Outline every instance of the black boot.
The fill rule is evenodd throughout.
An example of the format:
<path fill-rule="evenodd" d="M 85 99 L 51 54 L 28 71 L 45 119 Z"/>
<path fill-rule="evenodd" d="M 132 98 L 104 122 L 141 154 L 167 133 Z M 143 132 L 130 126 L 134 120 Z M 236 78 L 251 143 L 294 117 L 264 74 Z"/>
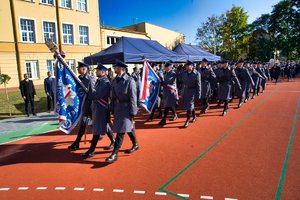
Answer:
<path fill-rule="evenodd" d="M 161 118 L 162 116 L 162 112 L 161 107 L 156 108 L 158 109 L 159 113 L 159 115 L 155 118 Z"/>
<path fill-rule="evenodd" d="M 193 116 L 191 123 L 194 123 L 197 119 L 196 114 L 194 109 L 192 112 L 192 118 Z"/>
<path fill-rule="evenodd" d="M 165 125 L 166 125 L 166 118 L 164 116 L 163 119 L 157 124 L 162 126 Z"/>
<path fill-rule="evenodd" d="M 183 127 L 186 128 L 189 126 L 190 117 L 191 115 L 191 111 L 187 111 L 187 114 L 186 121 Z"/>
<path fill-rule="evenodd" d="M 80 126 L 76 139 L 73 143 L 72 145 L 68 146 L 68 149 L 71 151 L 75 151 L 79 149 L 79 144 L 83 135 L 84 135 L 86 127 L 85 124 L 84 125 L 80 125 Z"/>
<path fill-rule="evenodd" d="M 227 99 L 224 103 L 224 109 L 222 115 L 223 116 L 225 116 L 227 114 L 229 106 L 229 102 Z"/>
<path fill-rule="evenodd" d="M 174 107 L 171 107 L 171 110 L 173 114 L 173 119 L 172 117 L 171 121 L 176 121 L 174 120 L 178 119 L 178 117 L 176 111 Z"/>
<path fill-rule="evenodd" d="M 99 135 L 93 135 L 92 142 L 91 140 L 91 145 L 87 152 L 83 153 L 82 155 L 83 159 L 86 159 L 94 156 L 95 154 L 94 152 L 97 145 L 99 139 Z"/>
<path fill-rule="evenodd" d="M 138 150 L 139 149 L 139 145 L 138 145 L 134 131 L 133 132 L 129 132 L 127 133 L 132 143 L 132 147 L 128 150 L 124 153 L 130 154 Z"/>
<path fill-rule="evenodd" d="M 178 115 L 176 113 L 171 120 L 172 121 L 176 121 L 174 120 L 178 119 Z"/>
<path fill-rule="evenodd" d="M 119 149 L 114 149 L 111 155 L 107 158 L 106 157 L 106 162 L 111 163 L 115 162 L 116 160 L 117 162 Z"/>
<path fill-rule="evenodd" d="M 242 108 L 241 107 L 243 103 L 243 99 L 242 96 L 239 100 L 238 108 Z"/>
<path fill-rule="evenodd" d="M 109 136 L 110 142 L 111 142 L 109 146 L 105 147 L 104 146 L 104 150 L 109 150 L 113 149 L 115 141 L 114 136 L 113 138 L 113 134 L 110 130 L 107 134 L 108 138 Z"/>

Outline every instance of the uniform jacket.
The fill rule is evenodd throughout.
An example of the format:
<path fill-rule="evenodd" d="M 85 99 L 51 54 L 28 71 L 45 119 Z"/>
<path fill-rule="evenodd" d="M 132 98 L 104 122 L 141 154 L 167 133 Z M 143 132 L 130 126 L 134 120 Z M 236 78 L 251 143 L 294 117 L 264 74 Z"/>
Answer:
<path fill-rule="evenodd" d="M 109 111 L 109 107 L 108 100 L 110 95 L 110 91 L 111 85 L 110 87 L 110 82 L 107 76 L 106 75 L 97 79 L 94 89 L 94 91 L 90 91 L 88 95 L 88 99 L 92 100 L 92 113 L 93 125 L 92 127 L 93 131 L 93 135 L 102 135 L 107 132 L 107 127 Z"/>
<path fill-rule="evenodd" d="M 175 72 L 176 71 L 171 70 L 168 72 L 164 72 L 162 83 L 163 87 L 163 103 L 164 107 L 174 107 L 178 98 L 178 91 L 176 82 L 177 76 Z M 170 87 L 174 89 L 173 91 L 168 88 L 170 88 Z M 174 91 L 175 89 L 176 91 L 175 93 Z"/>
<path fill-rule="evenodd" d="M 221 68 L 223 69 L 218 70 L 217 77 L 217 79 L 219 83 L 218 96 L 220 100 L 228 100 L 232 99 L 232 92 L 233 82 L 235 82 L 236 83 L 238 88 L 241 88 L 241 86 L 233 69 L 225 68 Z"/>
<path fill-rule="evenodd" d="M 201 98 L 209 98 L 211 94 L 211 83 L 216 77 L 216 75 L 213 70 L 206 66 L 207 67 L 201 67 L 199 70 L 200 75 L 201 73 Z"/>
<path fill-rule="evenodd" d="M 190 73 L 187 71 L 183 71 L 180 76 L 180 79 L 182 83 L 183 89 L 183 94 L 182 99 L 183 109 L 186 110 L 194 110 L 194 104 L 195 100 L 200 98 L 201 94 L 201 77 L 199 72 L 195 69 L 190 72 Z"/>
<path fill-rule="evenodd" d="M 44 88 L 45 92 L 49 94 L 50 96 L 54 94 L 53 87 L 53 79 L 52 77 L 48 77 L 44 79 Z"/>
<path fill-rule="evenodd" d="M 137 105 L 137 97 L 136 86 L 135 82 L 131 77 L 126 74 L 124 74 L 120 77 L 116 77 L 112 82 L 112 89 L 111 87 L 112 93 L 112 111 L 114 115 L 114 117 L 113 128 L 114 132 L 120 133 L 131 132 L 133 128 L 133 116 L 135 116 L 136 115 L 138 110 Z M 119 81 L 117 80 L 120 79 Z"/>
<path fill-rule="evenodd" d="M 235 95 L 239 97 L 244 97 L 248 87 L 248 85 L 253 86 L 254 86 L 254 82 L 247 68 L 243 67 L 237 67 L 235 70 L 235 72 L 240 83 L 242 89 L 240 91 L 239 88 L 235 87 Z"/>

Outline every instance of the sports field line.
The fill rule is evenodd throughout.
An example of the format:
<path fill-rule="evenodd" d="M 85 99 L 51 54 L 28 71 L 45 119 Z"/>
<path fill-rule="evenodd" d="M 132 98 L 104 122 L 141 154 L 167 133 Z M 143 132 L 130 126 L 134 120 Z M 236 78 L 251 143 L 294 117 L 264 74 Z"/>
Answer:
<path fill-rule="evenodd" d="M 180 196 L 176 193 L 166 190 L 165 188 L 171 184 L 173 182 L 181 175 L 185 172 L 191 167 L 198 161 L 203 157 L 216 146 L 224 139 L 233 131 L 241 125 L 252 113 L 256 110 L 267 100 L 272 96 L 274 95 L 274 93 L 278 91 L 279 87 L 275 87 L 277 88 L 271 92 L 268 96 L 263 99 L 251 110 L 246 114 L 245 113 L 244 117 L 240 120 L 233 126 L 228 130 L 215 142 L 203 152 L 196 158 L 183 169 L 180 171 L 173 177 L 168 181 L 161 187 L 158 189 L 161 191 L 181 199 L 189 199 L 181 196 Z"/>
<path fill-rule="evenodd" d="M 282 171 L 279 182 L 275 198 L 275 200 L 280 200 L 283 187 L 284 182 L 285 180 L 287 168 L 288 162 L 293 141 L 297 124 L 298 115 L 300 106 L 300 99 L 299 97 L 294 117 L 294 119 L 293 123 L 290 137 L 289 141 L 285 158 L 283 166 Z"/>
<path fill-rule="evenodd" d="M 51 131 L 56 130 L 58 127 L 58 123 L 54 122 L 50 123 L 45 123 L 37 127 L 26 129 L 14 132 L 4 134 L 0 134 L 0 145 L 5 144 L 27 138 L 31 136 L 38 135 Z"/>

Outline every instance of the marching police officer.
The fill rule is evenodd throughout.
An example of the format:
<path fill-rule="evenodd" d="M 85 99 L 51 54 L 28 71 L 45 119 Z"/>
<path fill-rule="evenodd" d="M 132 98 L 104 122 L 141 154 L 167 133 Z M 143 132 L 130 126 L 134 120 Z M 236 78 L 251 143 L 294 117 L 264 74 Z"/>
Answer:
<path fill-rule="evenodd" d="M 109 106 L 110 86 L 110 82 L 106 74 L 107 69 L 101 64 L 98 64 L 96 74 L 98 78 L 95 85 L 94 89 L 90 90 L 88 94 L 88 98 L 92 101 L 92 114 L 93 124 L 92 128 L 93 136 L 90 147 L 87 152 L 82 155 L 84 159 L 94 156 L 94 151 L 98 141 L 100 137 L 106 133 L 110 139 L 111 143 L 108 147 L 104 148 L 107 150 L 113 146 L 114 142 L 113 133 L 109 130 L 110 128 L 108 123 L 109 115 Z"/>
<path fill-rule="evenodd" d="M 223 116 L 225 116 L 227 114 L 229 107 L 229 100 L 233 99 L 232 98 L 232 81 L 234 81 L 237 85 L 240 90 L 241 88 L 241 86 L 237 77 L 234 70 L 229 68 L 228 65 L 228 61 L 224 60 L 221 63 L 221 67 L 223 68 L 219 70 L 217 74 L 217 79 L 219 83 L 219 87 L 218 94 L 219 99 L 223 101 L 224 103 L 224 109 L 222 115 Z"/>
<path fill-rule="evenodd" d="M 208 100 L 212 93 L 211 90 L 211 80 L 215 79 L 216 77 L 215 73 L 213 71 L 209 66 L 208 68 L 208 60 L 204 58 L 201 63 L 201 67 L 199 70 L 199 71 L 201 75 L 201 95 L 202 105 L 201 114 L 204 114 L 209 108 L 209 104 Z"/>
<path fill-rule="evenodd" d="M 136 84 L 137 98 L 138 99 L 139 99 L 140 93 L 141 81 L 141 77 L 138 71 L 138 69 L 136 65 L 133 69 L 133 71 L 131 75 L 131 76 L 134 80 Z"/>
<path fill-rule="evenodd" d="M 82 113 L 82 117 L 79 123 L 79 129 L 76 140 L 67 148 L 72 151 L 77 151 L 75 150 L 79 149 L 79 144 L 83 135 L 84 135 L 88 121 L 88 117 L 91 117 L 92 112 L 91 111 L 91 106 L 92 102 L 88 99 L 86 99 L 83 106 Z M 78 73 L 80 74 L 79 77 L 78 77 L 88 90 L 91 88 L 93 88 L 95 84 L 95 78 L 89 74 L 88 73 L 88 65 L 82 62 L 78 62 Z"/>
<path fill-rule="evenodd" d="M 134 121 L 134 117 L 137 113 L 138 109 L 137 108 L 137 97 L 136 86 L 135 82 L 131 77 L 126 74 L 126 69 L 128 66 L 124 63 L 118 61 L 114 66 L 114 70 L 117 75 L 115 79 L 112 82 L 111 91 L 112 89 L 112 112 L 114 116 L 113 127 L 114 132 L 117 132 L 116 140 L 115 141 L 114 148 L 112 154 L 105 160 L 109 163 L 112 163 L 116 161 L 118 157 L 119 150 L 122 145 L 125 133 L 127 133 L 132 143 L 133 147 L 125 152 L 128 153 L 132 153 L 139 149 L 139 146 L 135 134 Z"/>
<path fill-rule="evenodd" d="M 250 74 L 247 68 L 246 68 L 242 65 L 244 64 L 243 61 L 239 61 L 236 65 L 236 67 L 235 72 L 239 81 L 241 86 L 241 91 L 239 88 L 235 87 L 235 94 L 238 98 L 239 96 L 239 101 L 238 108 L 240 108 L 241 107 L 243 103 L 246 98 L 247 85 L 248 85 L 254 86 L 254 83 Z"/>
<path fill-rule="evenodd" d="M 200 99 L 201 91 L 201 77 L 199 72 L 195 69 L 194 68 L 194 63 L 190 61 L 188 61 L 185 65 L 186 70 L 181 73 L 180 77 L 183 87 L 183 109 L 187 111 L 187 116 L 186 121 L 183 127 L 186 128 L 189 126 L 191 116 L 193 117 L 191 123 L 195 122 L 197 118 L 195 112 L 195 100 Z"/>
<path fill-rule="evenodd" d="M 263 69 L 262 63 L 260 62 L 259 61 L 256 69 L 256 71 L 261 75 L 262 79 L 261 77 L 259 83 L 257 90 L 257 95 L 259 95 L 260 90 L 260 86 L 262 86 L 262 94 L 265 88 L 265 84 L 268 77 L 266 75 Z"/>
<path fill-rule="evenodd" d="M 259 86 L 260 78 L 262 78 L 262 77 L 257 71 L 255 68 L 256 68 L 256 62 L 255 62 L 251 64 L 248 69 L 250 74 L 252 77 L 254 84 L 253 88 L 253 92 L 252 99 L 254 99 L 257 95 L 258 88 Z"/>

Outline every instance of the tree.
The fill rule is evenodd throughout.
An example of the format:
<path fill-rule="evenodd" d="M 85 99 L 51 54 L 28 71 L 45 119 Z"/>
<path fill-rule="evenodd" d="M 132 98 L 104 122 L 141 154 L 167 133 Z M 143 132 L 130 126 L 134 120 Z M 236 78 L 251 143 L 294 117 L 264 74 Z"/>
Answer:
<path fill-rule="evenodd" d="M 222 39 L 219 32 L 220 28 L 224 21 L 224 16 L 223 14 L 219 16 L 212 15 L 214 16 L 208 17 L 206 22 L 202 22 L 201 26 L 197 29 L 196 38 L 199 42 L 199 45 L 202 47 L 208 48 L 209 50 L 215 54 L 219 51 L 222 44 Z"/>
<path fill-rule="evenodd" d="M 223 41 L 223 44 L 224 52 L 227 56 L 228 59 L 236 61 L 237 60 L 241 58 L 246 57 L 246 55 L 248 47 L 249 36 L 247 23 L 248 17 L 247 13 L 246 13 L 242 7 L 233 6 L 230 10 L 226 12 L 226 15 L 225 20 L 220 29 L 220 33 L 222 37 Z"/>
<path fill-rule="evenodd" d="M 300 6 L 299 4 L 299 0 L 283 0 L 274 6 L 270 16 L 270 32 L 274 34 L 275 39 L 276 49 L 281 50 L 281 54 L 288 59 L 295 57 L 295 53 L 299 55 L 300 26 L 299 17 L 300 17 L 299 10 Z"/>
<path fill-rule="evenodd" d="M 4 84 L 5 91 L 8 104 L 10 115 L 11 117 L 11 110 L 9 102 L 9 98 L 7 88 L 6 86 L 11 78 L 10 76 L 6 74 L 2 74 L 1 72 L 1 68 L 0 70 L 0 85 Z"/>

